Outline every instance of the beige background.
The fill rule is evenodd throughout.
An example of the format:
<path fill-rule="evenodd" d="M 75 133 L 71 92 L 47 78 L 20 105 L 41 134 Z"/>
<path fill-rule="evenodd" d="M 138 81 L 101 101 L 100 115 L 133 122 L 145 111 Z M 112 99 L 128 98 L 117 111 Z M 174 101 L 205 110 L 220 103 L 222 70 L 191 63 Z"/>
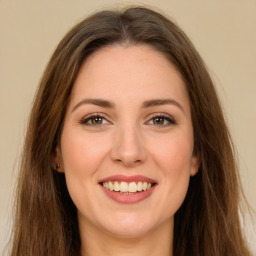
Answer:
<path fill-rule="evenodd" d="M 28 1 L 0 0 L 0 149 L 0 256 L 9 236 L 11 224 L 11 205 L 13 198 L 13 189 L 15 184 L 18 164 L 27 120 L 33 96 L 44 68 L 57 43 L 61 39 L 68 29 L 90 13 L 105 7 L 119 7 L 128 4 L 144 4 L 153 6 L 161 10 L 168 15 L 182 27 L 194 43 L 206 62 L 218 89 L 239 155 L 243 185 L 250 204 L 256 208 L 256 78 L 256 0 L 235 0 L 195 1 L 186 0 L 173 1 L 169 0 L 127 1 L 102 0 L 84 1 L 59 0 L 47 1 Z M 247 217 L 247 229 L 248 239 L 256 254 L 256 235 L 251 219 Z"/>

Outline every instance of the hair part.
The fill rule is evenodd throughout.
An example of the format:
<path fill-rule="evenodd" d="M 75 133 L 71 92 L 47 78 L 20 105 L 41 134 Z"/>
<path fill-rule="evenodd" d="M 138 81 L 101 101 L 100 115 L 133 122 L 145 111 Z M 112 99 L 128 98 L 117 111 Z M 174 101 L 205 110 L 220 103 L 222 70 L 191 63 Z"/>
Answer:
<path fill-rule="evenodd" d="M 173 256 L 222 256 L 226 255 L 241 256 L 249 256 L 250 254 L 242 234 L 238 215 L 239 203 L 241 198 L 239 177 L 233 151 L 231 139 L 213 83 L 202 59 L 184 32 L 172 22 L 159 13 L 149 9 L 138 7 L 127 9 L 121 12 L 117 11 L 101 11 L 90 16 L 71 29 L 59 44 L 49 62 L 45 70 L 38 89 L 29 121 L 22 159 L 18 184 L 17 210 L 14 228 L 12 256 L 79 255 L 80 243 L 76 209 L 68 193 L 64 174 L 57 173 L 52 166 L 52 158 L 60 139 L 66 111 L 75 79 L 82 64 L 90 54 L 104 47 L 115 44 L 120 44 L 126 46 L 144 44 L 148 45 L 160 52 L 173 63 L 181 75 L 186 85 L 190 101 L 195 143 L 195 154 L 200 155 L 201 163 L 199 173 L 191 179 L 187 195 L 184 202 L 175 216 L 173 251 Z"/>

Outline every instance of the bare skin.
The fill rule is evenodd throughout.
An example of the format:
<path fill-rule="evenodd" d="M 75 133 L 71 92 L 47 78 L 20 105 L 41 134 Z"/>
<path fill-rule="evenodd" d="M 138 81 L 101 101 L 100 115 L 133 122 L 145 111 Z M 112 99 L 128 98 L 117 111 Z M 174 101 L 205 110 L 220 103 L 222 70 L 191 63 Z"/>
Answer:
<path fill-rule="evenodd" d="M 198 157 L 194 153 L 193 128 L 191 118 L 189 100 L 184 83 L 179 73 L 172 64 L 160 53 L 148 46 L 143 45 L 126 47 L 121 45 L 114 45 L 99 50 L 88 58 L 83 64 L 75 82 L 65 119 L 61 140 L 61 145 L 57 149 L 56 161 L 61 164 L 60 170 L 65 173 L 68 190 L 73 201 L 77 208 L 82 247 L 81 256 L 129 256 L 168 256 L 172 255 L 173 239 L 174 215 L 180 207 L 187 193 L 190 177 L 197 173 L 199 162 Z M 146 187 L 140 190 L 140 179 L 146 180 Z M 130 188 L 128 192 L 122 192 L 121 183 Z"/>
<path fill-rule="evenodd" d="M 93 256 L 97 255 L 112 256 L 132 256 L 130 255 L 138 256 L 142 255 L 155 256 L 161 255 L 166 256 L 172 256 L 172 241 L 173 239 L 171 230 L 173 229 L 172 223 L 163 223 L 162 228 L 164 230 L 157 230 L 151 231 L 148 235 L 141 237 L 130 238 L 114 237 L 108 234 L 105 234 L 100 231 L 95 234 L 95 232 L 91 232 L 90 227 L 86 226 L 81 233 L 83 242 L 83 246 L 81 252 L 81 256 Z"/>

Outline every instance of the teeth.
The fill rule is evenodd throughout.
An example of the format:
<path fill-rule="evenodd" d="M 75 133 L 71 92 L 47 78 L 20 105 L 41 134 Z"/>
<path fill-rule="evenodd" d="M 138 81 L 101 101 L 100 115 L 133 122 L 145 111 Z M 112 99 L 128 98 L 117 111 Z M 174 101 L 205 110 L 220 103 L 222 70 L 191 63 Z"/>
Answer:
<path fill-rule="evenodd" d="M 137 187 L 137 189 L 138 191 L 142 191 L 142 182 L 138 182 Z"/>
<path fill-rule="evenodd" d="M 138 191 L 146 191 L 146 190 L 151 188 L 152 187 L 152 183 L 144 182 L 138 181 L 140 182 L 132 182 L 128 183 L 123 181 L 119 183 L 118 181 L 106 181 L 108 182 L 103 182 L 103 187 L 104 187 L 112 191 L 120 192 L 125 193 L 134 193 Z"/>
<path fill-rule="evenodd" d="M 145 191 L 147 188 L 147 182 L 143 182 L 142 187 L 143 190 Z"/>
<path fill-rule="evenodd" d="M 109 182 L 103 182 L 103 186 L 108 189 L 110 189 L 109 184 Z"/>
<path fill-rule="evenodd" d="M 137 192 L 137 184 L 135 182 L 131 182 L 130 184 L 129 182 L 129 192 Z"/>
<path fill-rule="evenodd" d="M 111 181 L 109 182 L 105 182 L 108 183 L 108 186 L 111 191 L 112 191 L 114 190 L 114 186 L 112 182 Z"/>
<path fill-rule="evenodd" d="M 118 182 L 116 180 L 114 183 L 114 191 L 120 191 L 120 187 Z"/>
<path fill-rule="evenodd" d="M 120 192 L 128 192 L 129 188 L 128 185 L 129 184 L 125 182 L 121 182 L 120 185 Z"/>

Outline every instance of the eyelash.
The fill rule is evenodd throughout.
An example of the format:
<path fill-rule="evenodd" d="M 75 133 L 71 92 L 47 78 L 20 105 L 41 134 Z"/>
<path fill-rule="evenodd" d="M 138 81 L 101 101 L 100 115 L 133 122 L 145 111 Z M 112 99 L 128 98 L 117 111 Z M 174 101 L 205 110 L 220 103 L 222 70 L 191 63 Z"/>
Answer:
<path fill-rule="evenodd" d="M 155 119 L 157 119 L 158 118 L 163 120 L 163 122 L 167 121 L 169 123 L 167 124 L 149 124 L 152 125 L 158 126 L 158 128 L 166 127 L 171 125 L 175 125 L 176 123 L 176 122 L 171 116 L 163 114 L 156 114 L 152 116 L 151 116 L 150 120 L 145 123 L 148 124 Z M 96 113 L 94 114 L 87 116 L 89 117 L 84 117 L 79 123 L 83 125 L 89 126 L 100 127 L 103 125 L 105 125 L 104 123 L 98 124 L 96 124 L 88 123 L 94 119 L 98 118 L 104 121 L 104 120 L 108 122 L 109 124 L 109 122 L 102 114 L 98 114 Z"/>
<path fill-rule="evenodd" d="M 169 123 L 165 124 L 151 124 L 157 126 L 158 126 L 158 128 L 166 127 L 171 125 L 175 125 L 176 123 L 176 122 L 171 116 L 164 114 L 155 114 L 157 115 L 153 115 L 147 123 L 151 122 L 149 121 L 153 121 L 153 120 L 158 118 L 163 120 L 163 122 L 167 121 Z"/>
<path fill-rule="evenodd" d="M 100 126 L 105 124 L 89 124 L 88 122 L 93 120 L 94 119 L 98 118 L 103 120 L 107 120 L 105 121 L 110 122 L 101 114 L 94 113 L 96 114 L 92 114 L 87 117 L 84 117 L 80 122 L 80 124 L 88 126 L 95 126 L 99 127 Z"/>

